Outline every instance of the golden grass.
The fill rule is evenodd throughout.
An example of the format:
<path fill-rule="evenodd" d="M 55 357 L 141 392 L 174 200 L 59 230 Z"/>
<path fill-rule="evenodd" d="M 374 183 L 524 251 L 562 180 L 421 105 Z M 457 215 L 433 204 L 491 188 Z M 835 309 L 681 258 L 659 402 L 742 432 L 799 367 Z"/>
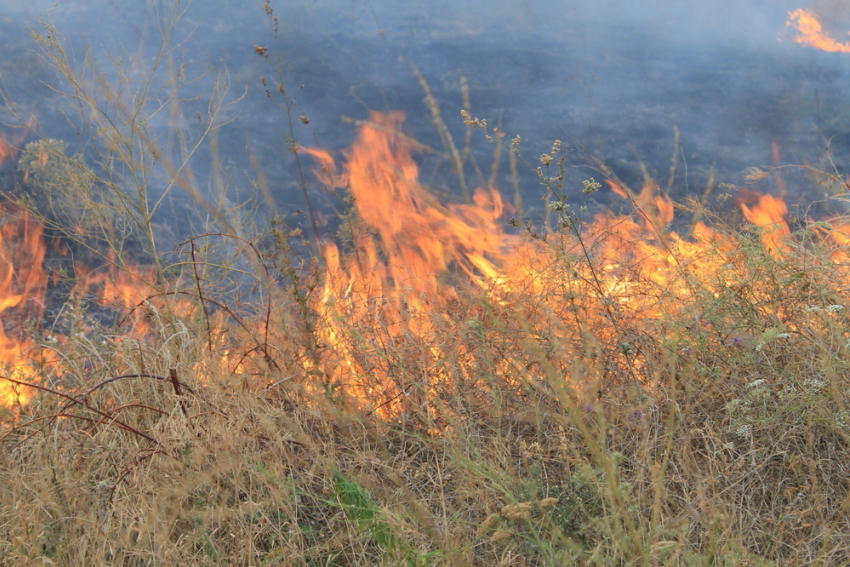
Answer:
<path fill-rule="evenodd" d="M 355 316 L 343 300 L 320 302 L 325 276 L 299 231 L 277 220 L 265 234 L 247 234 L 242 223 L 204 200 L 187 164 L 201 140 L 180 141 L 176 159 L 148 133 L 144 97 L 127 96 L 75 69 L 53 28 L 42 39 L 47 59 L 65 76 L 105 163 L 121 162 L 124 174 L 88 167 L 53 144 L 45 151 L 64 181 L 51 187 L 42 220 L 64 203 L 66 237 L 125 271 L 133 270 L 124 251 L 128 240 L 150 266 L 143 305 L 149 330 L 133 335 L 122 322 L 107 327 L 68 307 L 64 315 L 65 340 L 36 337 L 59 361 L 43 367 L 38 396 L 4 413 L 0 441 L 0 565 L 158 566 L 187 565 L 289 566 L 844 565 L 850 552 L 849 390 L 850 284 L 843 258 L 819 236 L 830 227 L 815 224 L 779 242 L 782 251 L 764 249 L 757 230 L 715 226 L 718 237 L 695 258 L 667 236 L 659 213 L 621 186 L 636 207 L 635 215 L 589 235 L 561 200 L 549 204 L 560 227 L 548 233 L 528 228 L 524 245 L 546 257 L 545 272 L 556 283 L 544 293 L 527 293 L 533 286 L 491 294 L 453 274 L 454 298 L 401 297 L 401 319 Z M 623 280 L 637 285 L 637 309 L 599 281 L 605 241 L 631 220 L 642 223 L 670 278 L 663 286 L 648 265 L 621 266 Z M 149 194 L 147 181 L 157 173 L 187 192 L 215 222 L 206 237 L 184 242 L 181 255 L 164 255 L 156 214 L 161 202 Z M 462 172 L 470 151 L 456 149 L 444 123 L 440 129 L 454 168 Z M 227 99 L 219 92 L 203 133 L 213 135 Z M 558 143 L 537 172 L 550 183 L 549 165 L 562 166 Z M 176 85 L 160 84 L 167 105 L 179 99 Z M 156 62 L 138 92 L 156 89 Z M 296 108 L 281 79 L 279 90 L 287 113 Z M 515 172 L 520 138 L 509 146 L 511 170 Z M 433 118 L 443 122 L 435 98 L 428 97 Z M 486 129 L 486 124 L 467 115 L 467 127 Z M 440 309 L 413 311 L 430 300 Z M 549 185 L 554 197 L 572 189 Z M 347 229 L 362 230 L 354 214 Z M 601 187 L 588 179 L 585 194 Z M 272 195 L 261 175 L 258 189 Z"/>
<path fill-rule="evenodd" d="M 443 352 L 466 354 L 437 361 L 426 354 L 434 345 L 412 335 L 380 351 L 364 341 L 362 354 L 407 389 L 408 402 L 390 418 L 380 419 L 346 395 L 344 384 L 316 388 L 318 377 L 305 354 L 309 340 L 290 327 L 286 342 L 272 342 L 273 364 L 236 339 L 212 353 L 199 317 L 179 320 L 187 331 L 178 350 L 164 347 L 166 326 L 139 342 L 124 340 L 94 346 L 82 337 L 63 344 L 65 359 L 91 361 L 52 386 L 74 400 L 43 392 L 6 421 L 0 473 L 0 564 L 127 565 L 351 565 L 842 564 L 848 551 L 848 388 L 846 288 L 842 267 L 826 259 L 826 250 L 794 242 L 788 255 L 778 260 L 744 237 L 735 255 L 743 277 L 723 294 L 698 293 L 681 317 L 665 320 L 666 335 L 658 336 L 655 322 L 634 320 L 629 329 L 644 382 L 634 383 L 630 368 L 608 355 L 622 347 L 617 337 L 601 332 L 589 339 L 595 347 L 546 344 L 548 351 L 568 348 L 597 391 L 566 394 L 550 361 L 540 336 L 521 320 L 521 306 L 495 308 L 477 295 L 461 297 L 440 335 Z M 518 371 L 506 382 L 498 363 L 520 352 L 538 373 Z M 350 328 L 349 342 L 363 341 L 363 329 Z M 173 369 L 184 384 L 179 395 L 168 373 Z M 121 373 L 130 377 L 105 383 Z"/>

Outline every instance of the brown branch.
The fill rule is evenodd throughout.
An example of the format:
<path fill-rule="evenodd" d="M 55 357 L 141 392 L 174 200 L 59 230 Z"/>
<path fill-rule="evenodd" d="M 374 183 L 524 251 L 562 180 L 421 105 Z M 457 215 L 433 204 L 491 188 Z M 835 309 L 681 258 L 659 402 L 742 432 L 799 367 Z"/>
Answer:
<path fill-rule="evenodd" d="M 83 401 L 70 395 L 60 392 L 54 389 L 43 386 L 37 384 L 24 382 L 7 376 L 0 375 L 0 379 L 19 385 L 50 393 L 68 400 L 72 403 L 83 407 L 103 417 L 122 428 L 143 438 L 157 445 L 161 445 L 159 441 L 103 411 L 96 409 Z M 6 437 L 8 433 L 0 436 L 0 440 Z"/>

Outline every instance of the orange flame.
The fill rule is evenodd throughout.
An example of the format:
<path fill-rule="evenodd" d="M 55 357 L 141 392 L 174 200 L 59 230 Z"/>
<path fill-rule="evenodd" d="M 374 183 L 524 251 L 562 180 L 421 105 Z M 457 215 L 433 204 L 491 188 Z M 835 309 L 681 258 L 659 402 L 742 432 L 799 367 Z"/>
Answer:
<path fill-rule="evenodd" d="M 13 146 L 7 140 L 5 135 L 0 134 L 0 165 L 14 158 L 17 152 Z"/>
<path fill-rule="evenodd" d="M 361 127 L 359 141 L 351 150 L 344 172 L 338 176 L 329 155 L 317 150 L 304 149 L 324 163 L 321 174 L 325 182 L 334 185 L 346 184 L 353 198 L 360 219 L 378 238 L 357 235 L 355 261 L 343 269 L 339 264 L 339 252 L 334 244 L 326 245 L 326 255 L 331 273 L 327 280 L 326 296 L 349 297 L 356 294 L 363 300 L 389 301 L 396 306 L 422 307 L 421 303 L 441 298 L 445 300 L 456 298 L 456 293 L 445 277 L 451 265 L 467 274 L 472 281 L 486 286 L 484 276 L 498 274 L 493 258 L 501 256 L 507 241 L 498 224 L 503 208 L 500 195 L 494 191 L 477 190 L 473 205 L 442 205 L 418 182 L 418 165 L 411 159 L 412 144 L 405 138 L 391 134 L 401 125 L 405 115 L 397 112 L 386 114 L 373 113 L 371 122 L 379 127 L 368 125 Z M 386 261 L 378 261 L 380 255 L 386 256 Z"/>
<path fill-rule="evenodd" d="M 787 253 L 789 249 L 786 238 L 791 234 L 786 219 L 788 212 L 787 206 L 783 200 L 769 195 L 759 195 L 749 191 L 742 191 L 739 203 L 745 217 L 750 223 L 763 228 L 762 240 L 766 249 L 775 255 L 779 253 Z M 756 203 L 752 207 L 748 206 L 747 201 L 751 204 Z"/>
<path fill-rule="evenodd" d="M 477 189 L 474 205 L 445 205 L 421 186 L 409 139 L 396 133 L 403 119 L 402 113 L 376 114 L 361 128 L 344 167 L 338 168 L 327 151 L 302 149 L 320 162 L 322 182 L 350 190 L 355 212 L 349 221 L 353 243 L 346 254 L 334 243 L 324 244 L 326 274 L 323 293 L 316 307 L 320 314 L 320 332 L 329 349 L 323 372 L 364 404 L 383 409 L 385 401 L 406 397 L 408 390 L 393 381 L 393 372 L 375 365 L 366 353 L 369 347 L 400 349 L 415 343 L 411 356 L 428 357 L 436 368 L 449 356 L 463 359 L 467 351 L 446 352 L 442 337 L 456 327 L 455 312 L 471 290 L 486 294 L 489 304 L 522 311 L 515 320 L 530 317 L 545 326 L 547 334 L 568 343 L 584 332 L 576 327 L 576 308 L 584 314 L 579 325 L 590 324 L 602 335 L 620 332 L 605 323 L 612 309 L 630 321 L 663 321 L 667 313 L 681 308 L 683 299 L 693 294 L 693 284 L 727 286 L 720 274 L 739 244 L 734 237 L 719 235 L 703 223 L 696 223 L 688 240 L 669 229 L 674 217 L 674 202 L 650 182 L 638 194 L 609 180 L 611 190 L 635 204 L 637 217 L 599 216 L 583 230 L 581 241 L 569 232 L 548 235 L 547 241 L 522 239 L 505 233 L 498 222 L 504 208 L 497 191 Z M 762 244 L 775 257 L 789 252 L 787 209 L 781 198 L 744 192 L 739 203 L 748 221 L 762 228 Z M 505 358 L 502 378 L 510 381 L 521 363 Z M 474 359 L 456 365 L 473 377 Z M 582 306 L 563 299 L 567 297 L 591 298 Z M 440 371 L 429 377 L 432 386 L 442 380 Z M 572 366 L 568 356 L 562 367 Z"/>
<path fill-rule="evenodd" d="M 344 316 L 346 329 L 352 326 L 381 331 L 389 341 L 404 340 L 404 336 L 425 338 L 434 336 L 459 296 L 457 286 L 471 284 L 488 290 L 502 272 L 500 265 L 510 253 L 512 238 L 503 233 L 498 221 L 504 211 L 501 198 L 497 191 L 478 189 L 474 195 L 474 205 L 443 205 L 420 184 L 418 168 L 411 156 L 413 146 L 407 138 L 396 134 L 404 118 L 403 113 L 373 114 L 370 123 L 360 128 L 358 140 L 352 148 L 342 172 L 338 172 L 330 155 L 319 150 L 303 149 L 323 164 L 319 175 L 326 184 L 348 187 L 356 209 L 356 219 L 350 219 L 354 241 L 351 255 L 344 255 L 334 243 L 323 246 L 327 273 L 320 309 L 323 315 L 325 337 L 339 354 L 339 362 L 329 364 L 326 374 L 345 381 L 354 395 L 364 400 L 374 397 L 376 391 L 366 383 L 352 384 L 351 376 L 358 374 L 357 350 L 345 340 L 346 333 L 338 322 Z M 376 375 L 376 387 L 384 393 L 393 390 L 393 386 Z M 439 348 L 431 347 L 429 355 L 438 358 L 441 354 Z"/>
<path fill-rule="evenodd" d="M 43 266 L 47 251 L 47 244 L 43 236 L 43 226 L 30 218 L 28 214 L 7 205 L 0 208 L 0 322 L 0 372 L 13 379 L 29 383 L 38 382 L 41 377 L 40 371 L 51 366 L 40 359 L 36 368 L 33 355 L 41 352 L 32 339 L 23 333 L 24 323 L 42 316 L 49 277 Z M 151 285 L 151 270 L 139 267 L 123 270 L 117 268 L 113 262 L 110 270 L 97 272 L 81 265 L 74 267 L 79 280 L 70 295 L 77 298 L 97 293 L 99 303 L 120 314 L 127 314 L 132 326 L 130 333 L 139 338 L 150 332 L 145 310 L 138 309 L 139 305 L 156 295 Z M 0 379 L 0 408 L 9 408 L 28 403 L 34 391 Z M 14 327 L 15 333 L 7 333 L 8 327 Z M 180 308 L 186 307 L 178 301 Z M 61 341 L 65 337 L 54 337 Z"/>
<path fill-rule="evenodd" d="M 386 401 L 410 397 L 411 387 L 395 382 L 392 368 L 384 367 L 368 354 L 387 349 L 426 359 L 423 368 L 437 368 L 426 379 L 426 389 L 449 384 L 443 360 L 451 359 L 461 374 L 475 380 L 476 357 L 471 346 L 445 339 L 446 333 L 468 333 L 468 322 L 478 314 L 461 315 L 462 309 L 481 310 L 481 304 L 465 302 L 469 296 L 485 297 L 485 304 L 511 321 L 527 321 L 556 344 L 579 344 L 587 334 L 609 339 L 623 332 L 613 318 L 656 325 L 663 335 L 665 317 L 682 309 L 683 300 L 694 296 L 695 282 L 716 289 L 728 285 L 722 273 L 739 244 L 734 237 L 721 235 L 699 222 L 686 239 L 670 229 L 676 212 L 673 201 L 651 182 L 638 193 L 609 180 L 611 190 L 632 202 L 638 214 L 631 216 L 598 215 L 578 236 L 569 230 L 530 240 L 505 233 L 500 222 L 504 207 L 497 190 L 476 189 L 472 204 L 443 204 L 420 183 L 411 140 L 397 133 L 405 116 L 401 113 L 376 114 L 361 128 L 344 166 L 338 168 L 329 153 L 314 149 L 300 149 L 319 160 L 323 182 L 349 190 L 355 210 L 345 218 L 352 238 L 347 250 L 329 241 L 322 246 L 326 270 L 322 290 L 311 305 L 319 315 L 316 328 L 321 355 L 308 357 L 307 367 L 332 383 L 343 385 L 350 396 L 385 416 L 395 412 Z M 45 251 L 41 226 L 22 215 L 0 228 L 0 312 L 40 314 L 47 280 L 42 267 Z M 78 266 L 81 282 L 72 294 L 99 296 L 101 301 L 124 313 L 157 296 L 151 272 L 143 268 L 95 273 Z M 790 253 L 787 207 L 780 198 L 743 191 L 739 203 L 748 222 L 761 227 L 762 244 L 775 257 Z M 0 327 L 0 362 L 20 364 L 31 342 L 6 336 Z M 521 353 L 501 353 L 492 370 L 510 384 L 520 368 L 530 368 Z M 554 367 L 575 368 L 573 352 L 557 347 L 548 355 Z M 143 336 L 151 330 L 141 311 L 132 315 L 134 336 Z M 25 393 L 0 389 L 0 405 L 26 401 Z M 829 237 L 840 245 L 846 245 L 850 231 L 838 228 Z M 581 385 L 580 370 L 564 378 L 574 385 Z M 25 374 L 35 376 L 30 366 L 19 366 Z M 640 369 L 640 361 L 629 360 L 632 369 Z"/>
<path fill-rule="evenodd" d="M 74 268 L 79 280 L 70 295 L 79 298 L 95 295 L 99 304 L 125 316 L 125 318 L 132 326 L 131 331 L 134 336 L 141 337 L 150 332 L 150 324 L 146 317 L 145 303 L 151 298 L 159 295 L 150 282 L 154 281 L 154 270 L 144 266 L 132 266 L 121 268 L 115 262 L 114 257 L 109 257 L 109 268 L 105 270 L 93 271 L 87 266 L 79 265 Z"/>
<path fill-rule="evenodd" d="M 800 34 L 793 39 L 797 43 L 830 52 L 850 53 L 850 42 L 842 43 L 835 40 L 828 33 L 823 30 L 822 25 L 817 15 L 810 11 L 803 9 L 799 9 L 789 13 L 790 20 L 786 24 L 795 27 Z"/>
<path fill-rule="evenodd" d="M 4 323 L 10 320 L 20 323 L 33 316 L 40 315 L 44 307 L 42 301 L 48 280 L 42 267 L 47 248 L 42 237 L 43 227 L 23 213 L 11 215 L 9 210 L 0 209 L 3 224 L 0 230 L 0 314 Z M 0 323 L 0 363 L 8 369 L 12 377 L 18 380 L 28 381 L 36 374 L 25 355 L 26 351 L 34 346 L 31 340 L 7 335 L 5 327 Z M 9 407 L 17 403 L 27 403 L 31 392 L 24 391 L 8 382 L 0 380 L 0 407 Z"/>

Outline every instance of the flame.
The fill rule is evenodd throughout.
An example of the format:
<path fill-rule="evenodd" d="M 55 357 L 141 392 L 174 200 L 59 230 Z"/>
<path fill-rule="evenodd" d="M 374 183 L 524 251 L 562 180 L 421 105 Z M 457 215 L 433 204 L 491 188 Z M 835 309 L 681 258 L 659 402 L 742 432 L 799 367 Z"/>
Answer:
<path fill-rule="evenodd" d="M 420 182 L 409 139 L 397 133 L 404 118 L 403 113 L 375 114 L 362 126 L 342 168 L 326 151 L 304 148 L 300 150 L 316 158 L 321 168 L 318 174 L 324 183 L 349 189 L 355 210 L 346 220 L 352 241 L 347 252 L 331 241 L 322 246 L 326 268 L 323 292 L 318 304 L 321 337 L 328 347 L 323 374 L 342 386 L 358 401 L 388 414 L 387 401 L 410 398 L 410 388 L 395 382 L 392 370 L 377 365 L 368 353 L 388 348 L 431 361 L 427 367 L 439 368 L 444 359 L 458 360 L 459 370 L 474 381 L 475 359 L 465 346 L 453 346 L 461 352 L 446 351 L 444 336 L 464 328 L 456 315 L 468 294 L 483 294 L 490 305 L 512 311 L 515 320 L 541 326 L 552 339 L 567 345 L 590 332 L 609 338 L 623 331 L 610 324 L 611 317 L 663 328 L 666 315 L 682 308 L 683 300 L 694 295 L 695 285 L 720 287 L 731 285 L 724 271 L 739 244 L 735 237 L 720 235 L 700 221 L 687 239 L 669 229 L 675 214 L 674 202 L 650 182 L 638 193 L 609 180 L 611 190 L 634 203 L 638 216 L 600 215 L 577 236 L 568 231 L 548 236 L 545 242 L 505 234 L 499 221 L 504 209 L 499 193 L 491 189 L 477 189 L 473 205 L 440 203 Z M 789 252 L 787 210 L 782 198 L 743 192 L 739 204 L 748 221 L 760 227 L 763 247 L 776 257 Z M 527 367 L 520 354 L 502 354 L 501 378 L 510 382 L 519 367 Z M 433 388 L 445 378 L 439 370 L 427 378 Z M 565 353 L 561 368 L 576 366 L 570 355 Z M 580 375 L 565 378 L 580 387 Z M 640 362 L 629 362 L 639 371 Z"/>
<path fill-rule="evenodd" d="M 16 156 L 17 152 L 13 146 L 9 142 L 4 134 L 0 133 L 0 165 L 12 159 Z"/>
<path fill-rule="evenodd" d="M 42 267 L 47 248 L 42 235 L 43 227 L 26 214 L 8 207 L 0 209 L 0 294 L 0 313 L 3 323 L 15 321 L 20 332 L 21 323 L 34 316 L 39 316 L 43 310 L 43 299 L 48 279 Z M 28 382 L 36 374 L 25 353 L 34 346 L 30 339 L 7 334 L 5 326 L 0 323 L 0 365 L 4 366 L 12 378 Z M 8 382 L 0 381 L 0 407 L 10 407 L 18 403 L 27 403 L 31 392 L 24 391 Z"/>
<path fill-rule="evenodd" d="M 784 201 L 771 195 L 759 195 L 749 191 L 742 191 L 738 202 L 747 221 L 763 229 L 762 239 L 766 249 L 774 254 L 790 252 L 786 239 L 791 233 L 786 220 L 788 210 Z M 752 209 L 747 203 L 753 205 Z"/>
<path fill-rule="evenodd" d="M 367 126 L 361 128 L 359 141 L 352 149 L 342 176 L 327 167 L 329 156 L 316 150 L 305 150 L 323 161 L 325 168 L 321 174 L 325 182 L 336 185 L 346 183 L 355 203 L 359 221 L 365 225 L 367 234 L 355 234 L 353 261 L 342 266 L 339 249 L 332 242 L 324 245 L 329 274 L 326 280 L 325 302 L 337 298 L 362 305 L 382 305 L 381 310 L 386 312 L 388 302 L 395 311 L 426 309 L 427 302 L 457 300 L 457 292 L 447 278 L 451 267 L 465 273 L 471 281 L 485 286 L 484 276 L 498 274 L 493 258 L 500 257 L 509 240 L 502 233 L 498 223 L 503 207 L 500 195 L 494 191 L 478 190 L 474 196 L 474 205 L 442 205 L 419 183 L 417 166 L 411 157 L 412 146 L 407 139 L 392 134 L 401 124 L 405 115 L 398 113 L 373 114 L 371 122 L 379 127 Z"/>
<path fill-rule="evenodd" d="M 51 366 L 41 357 L 35 365 L 34 358 L 43 351 L 23 331 L 25 321 L 39 320 L 44 310 L 46 290 L 50 277 L 43 267 L 48 248 L 44 235 L 44 227 L 26 213 L 10 205 L 0 206 L 0 317 L 0 372 L 6 371 L 6 376 L 22 382 L 35 383 L 41 380 L 43 372 Z M 78 299 L 95 295 L 99 304 L 131 321 L 129 333 L 135 337 L 143 337 L 151 331 L 145 310 L 137 308 L 158 295 L 151 285 L 153 270 L 142 266 L 119 269 L 113 259 L 108 270 L 95 271 L 83 265 L 74 266 L 78 282 L 71 291 L 70 297 Z M 0 379 L 0 409 L 28 404 L 34 391 Z M 60 254 L 68 254 L 61 242 L 53 240 Z M 186 302 L 176 300 L 175 306 L 185 312 Z M 14 328 L 14 333 L 7 333 L 8 327 Z M 62 342 L 65 337 L 53 337 Z"/>
<path fill-rule="evenodd" d="M 319 177 L 328 185 L 348 189 L 353 205 L 342 231 L 351 239 L 321 244 L 325 270 L 320 291 L 309 298 L 315 315 L 316 351 L 301 357 L 308 375 L 322 376 L 328 385 L 343 386 L 346 395 L 383 416 L 395 416 L 404 406 L 435 398 L 455 386 L 458 374 L 471 384 L 482 382 L 477 368 L 483 363 L 475 341 L 452 340 L 453 336 L 477 332 L 479 341 L 497 340 L 490 329 L 473 324 L 484 316 L 553 345 L 545 363 L 560 370 L 571 387 L 582 388 L 584 372 L 571 345 L 584 344 L 589 336 L 604 344 L 626 344 L 630 331 L 664 337 L 669 331 L 666 322 L 709 288 L 716 295 L 735 282 L 736 274 L 728 269 L 741 243 L 734 236 L 721 234 L 700 221 L 686 237 L 672 230 L 677 206 L 651 181 L 638 192 L 611 180 L 609 189 L 634 205 L 635 215 L 601 214 L 578 229 L 530 238 L 507 234 L 500 220 L 506 208 L 497 189 L 477 188 L 471 204 L 444 204 L 420 183 L 411 140 L 399 133 L 404 117 L 402 113 L 375 114 L 361 128 L 341 167 L 327 151 L 299 148 L 320 163 Z M 41 226 L 21 213 L 1 226 L 0 236 L 0 312 L 21 317 L 41 316 L 47 277 L 42 266 L 46 250 Z M 154 270 L 143 266 L 119 269 L 114 258 L 105 272 L 76 266 L 80 281 L 71 296 L 99 298 L 100 303 L 129 316 L 132 336 L 143 337 L 153 332 L 145 312 L 159 308 Z M 786 206 L 781 198 L 742 191 L 738 203 L 747 221 L 761 228 L 762 246 L 777 258 L 792 253 Z M 208 331 L 208 349 L 219 353 L 195 369 L 201 379 L 224 367 L 246 374 L 246 356 L 236 356 L 235 341 L 219 320 Z M 523 373 L 540 372 L 541 360 L 511 346 L 488 358 L 489 372 L 508 384 L 520 384 Z M 0 327 L 0 361 L 17 366 L 19 374 L 36 380 L 36 372 L 23 355 L 34 346 L 29 339 L 6 336 Z M 423 386 L 402 383 L 381 353 L 390 351 L 429 369 Z M 625 365 L 637 375 L 644 371 L 642 360 L 611 351 L 589 355 L 587 364 Z M 840 247 L 850 242 L 850 229 L 841 226 L 820 232 Z M 0 406 L 27 402 L 27 393 L 0 388 Z M 257 325 L 266 345 L 271 332 L 268 321 Z M 832 259 L 843 263 L 849 255 L 838 248 Z M 188 314 L 192 307 L 175 301 L 173 308 Z M 250 336 L 252 322 L 239 321 Z"/>
<path fill-rule="evenodd" d="M 354 200 L 359 218 L 378 238 L 361 238 L 355 244 L 360 261 L 349 267 L 361 275 L 348 274 L 347 282 L 361 284 L 365 273 L 378 278 L 365 277 L 373 282 L 363 292 L 376 293 L 399 305 L 402 299 L 396 294 L 384 294 L 384 284 L 391 282 L 397 289 L 406 288 L 410 292 L 404 302 L 418 301 L 415 296 L 423 294 L 433 296 L 440 290 L 446 299 L 456 297 L 450 285 L 441 285 L 441 278 L 452 264 L 480 283 L 479 272 L 493 274 L 497 271 L 489 256 L 499 256 L 507 242 L 497 222 L 504 210 L 501 197 L 497 191 L 478 190 L 474 196 L 474 205 L 442 205 L 418 182 L 418 168 L 411 156 L 413 146 L 406 138 L 394 134 L 405 118 L 402 112 L 384 114 L 372 113 L 372 123 L 361 128 L 359 141 L 351 150 L 343 175 L 337 174 L 331 158 L 326 153 L 308 148 L 303 150 L 321 160 L 324 166 L 321 176 L 324 182 L 336 186 L 347 186 Z M 377 242 L 388 259 L 380 266 L 376 266 Z M 334 244 L 326 246 L 328 258 L 337 256 Z M 331 284 L 341 292 L 339 281 Z"/>
<path fill-rule="evenodd" d="M 114 255 L 109 255 L 106 269 L 94 270 L 84 265 L 76 265 L 75 270 L 78 281 L 71 292 L 71 296 L 79 299 L 93 296 L 99 305 L 105 307 L 122 316 L 122 320 L 130 324 L 132 336 L 141 337 L 146 335 L 152 330 L 144 308 L 151 299 L 160 295 L 150 282 L 155 281 L 153 268 L 144 266 L 128 266 L 120 267 L 115 260 Z"/>
<path fill-rule="evenodd" d="M 820 20 L 813 12 L 803 9 L 799 9 L 789 13 L 790 20 L 786 24 L 795 27 L 800 34 L 793 39 L 797 43 L 830 52 L 850 53 L 850 42 L 841 43 L 832 38 L 828 33 L 823 30 Z"/>
<path fill-rule="evenodd" d="M 352 383 L 348 378 L 357 371 L 355 346 L 345 340 L 346 332 L 336 321 L 338 316 L 345 316 L 345 325 L 383 331 L 389 341 L 402 341 L 404 336 L 433 337 L 459 297 L 457 285 L 473 284 L 486 289 L 499 274 L 498 263 L 505 255 L 512 239 L 502 233 L 498 220 L 504 211 L 501 198 L 497 191 L 479 190 L 474 193 L 474 205 L 442 205 L 419 182 L 418 168 L 411 156 L 413 146 L 407 138 L 396 134 L 405 116 L 402 112 L 373 113 L 371 123 L 361 127 L 358 141 L 351 149 L 343 171 L 339 172 L 327 152 L 307 148 L 301 150 L 317 158 L 323 166 L 318 175 L 329 185 L 348 187 L 356 208 L 356 218 L 349 218 L 353 235 L 352 254 L 345 256 L 334 242 L 323 245 L 327 272 L 320 308 L 323 315 L 325 339 L 337 349 L 340 365 L 330 364 L 326 373 L 347 382 L 357 397 L 367 399 L 376 393 L 370 385 Z M 378 374 L 375 381 L 379 390 L 393 390 Z M 429 354 L 436 358 L 442 354 L 435 346 Z"/>

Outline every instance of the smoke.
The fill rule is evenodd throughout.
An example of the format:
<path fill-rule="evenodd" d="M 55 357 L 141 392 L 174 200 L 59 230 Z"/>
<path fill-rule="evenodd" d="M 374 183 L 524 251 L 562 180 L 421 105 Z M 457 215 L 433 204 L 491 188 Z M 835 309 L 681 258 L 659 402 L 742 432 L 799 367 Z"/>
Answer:
<path fill-rule="evenodd" d="M 826 0 L 815 3 L 792 0 L 593 0 L 430 0 L 424 3 L 407 0 L 272 0 L 278 25 L 277 44 L 283 76 L 309 125 L 296 122 L 296 137 L 335 150 L 349 145 L 354 128 L 341 117 L 365 118 L 370 110 L 404 110 L 409 116 L 406 128 L 412 135 L 439 149 L 441 144 L 413 67 L 419 68 L 441 105 L 443 118 L 458 141 L 463 140 L 461 77 L 468 81 L 474 114 L 525 140 L 523 147 L 530 161 L 560 138 L 577 167 L 588 153 L 605 160 L 626 182 L 641 183 L 643 163 L 654 177 L 667 176 L 674 150 L 679 161 L 673 188 L 692 191 L 713 175 L 719 181 L 741 184 L 746 166 L 775 164 L 775 145 L 786 160 L 821 165 L 825 141 L 832 139 L 835 163 L 842 167 L 850 150 L 849 57 L 805 48 L 792 42 L 793 32 L 786 24 L 789 11 L 803 7 L 824 14 L 831 33 L 845 42 L 850 10 L 847 0 Z M 233 92 L 248 92 L 237 121 L 222 131 L 221 147 L 235 171 L 249 171 L 249 144 L 266 166 L 282 202 L 296 202 L 299 194 L 292 156 L 281 150 L 286 118 L 257 81 L 260 76 L 274 76 L 275 70 L 254 52 L 253 45 L 274 46 L 273 32 L 260 1 L 201 0 L 187 5 L 177 33 L 186 39 L 175 55 L 191 70 L 226 71 Z M 171 0 L 140 3 L 129 0 L 38 0 L 0 5 L 0 15 L 29 23 L 46 10 L 64 34 L 79 44 L 79 53 L 136 49 L 137 41 L 156 43 L 156 28 L 143 22 L 163 15 Z M 451 169 L 435 157 L 421 156 L 432 182 L 451 191 Z M 532 172 L 521 178 L 530 203 L 540 190 Z M 492 148 L 482 141 L 472 149 L 483 165 L 490 162 Z M 577 185 L 593 171 L 578 168 L 569 182 Z M 507 172 L 501 174 L 499 185 L 510 186 Z M 680 131 L 679 148 L 674 148 L 676 127 Z M 198 92 L 209 85 L 200 80 Z"/>
<path fill-rule="evenodd" d="M 374 33 L 376 27 L 398 36 L 427 32 L 429 28 L 441 27 L 444 34 L 459 34 L 465 32 L 471 35 L 507 34 L 506 39 L 519 36 L 534 37 L 543 42 L 556 42 L 572 35 L 584 36 L 591 41 L 597 38 L 606 41 L 617 40 L 622 34 L 637 31 L 665 41 L 692 44 L 697 43 L 751 45 L 768 45 L 775 42 L 787 19 L 787 11 L 800 7 L 800 2 L 784 0 L 654 0 L 650 1 L 598 0 L 593 2 L 553 0 L 436 0 L 426 2 L 411 2 L 403 0 L 327 0 L 302 3 L 315 16 L 311 23 L 329 22 L 339 33 Z"/>

